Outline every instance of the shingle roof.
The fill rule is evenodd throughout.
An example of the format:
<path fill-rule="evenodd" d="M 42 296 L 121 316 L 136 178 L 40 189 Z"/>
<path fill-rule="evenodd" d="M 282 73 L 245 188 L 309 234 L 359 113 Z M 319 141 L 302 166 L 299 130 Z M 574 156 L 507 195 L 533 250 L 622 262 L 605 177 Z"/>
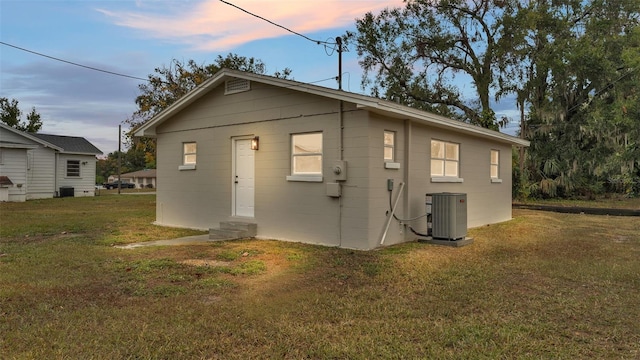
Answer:
<path fill-rule="evenodd" d="M 80 154 L 104 154 L 100 150 L 83 137 L 76 137 L 68 136 L 52 135 L 36 133 L 31 133 L 30 135 L 54 145 L 62 148 L 64 152 Z"/>
<path fill-rule="evenodd" d="M 0 186 L 14 185 L 13 184 L 13 183 L 9 178 L 8 176 L 0 176 Z"/>
<path fill-rule="evenodd" d="M 135 136 L 144 137 L 157 137 L 156 128 L 165 121 L 229 79 L 245 79 L 300 92 L 308 93 L 355 104 L 357 108 L 399 119 L 408 119 L 433 126 L 490 139 L 504 143 L 508 143 L 512 145 L 529 146 L 531 142 L 513 136 L 448 118 L 435 114 L 373 97 L 296 81 L 265 75 L 226 69 L 221 70 L 212 77 L 173 103 L 136 130 Z"/>
<path fill-rule="evenodd" d="M 148 178 L 155 178 L 156 176 L 156 169 L 143 169 L 145 170 L 141 170 L 133 172 L 122 174 L 121 173 L 121 177 L 125 177 Z"/>

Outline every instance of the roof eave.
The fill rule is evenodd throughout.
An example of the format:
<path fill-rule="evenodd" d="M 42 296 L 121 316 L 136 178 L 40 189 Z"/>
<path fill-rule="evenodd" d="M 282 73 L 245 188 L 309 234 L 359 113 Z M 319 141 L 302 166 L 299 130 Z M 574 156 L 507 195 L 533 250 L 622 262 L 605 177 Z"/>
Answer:
<path fill-rule="evenodd" d="M 285 79 L 227 69 L 223 69 L 211 78 L 167 108 L 162 111 L 141 127 L 135 131 L 134 136 L 141 137 L 157 137 L 156 127 L 175 114 L 185 108 L 205 94 L 212 88 L 216 87 L 229 77 L 235 77 L 258 81 L 270 85 L 285 87 L 290 87 L 295 83 L 295 88 L 300 91 L 356 104 L 358 108 L 386 115 L 395 118 L 408 118 L 416 121 L 420 121 L 437 127 L 453 129 L 469 134 L 486 138 L 517 146 L 529 146 L 529 141 L 495 131 L 468 124 L 437 115 L 363 95 L 326 88 L 304 83 L 300 83 Z"/>
<path fill-rule="evenodd" d="M 176 113 L 182 110 L 208 92 L 212 88 L 217 86 L 221 83 L 223 78 L 227 75 L 227 71 L 221 71 L 212 78 L 206 81 L 179 99 L 173 104 L 156 115 L 134 132 L 134 137 L 149 137 L 154 138 L 157 136 L 156 127 L 172 116 Z"/>
<path fill-rule="evenodd" d="M 29 133 L 21 131 L 4 124 L 0 123 L 1 126 L 7 130 L 13 132 L 18 135 L 22 136 L 43 146 L 46 147 L 62 152 L 63 150 L 62 148 L 43 140 L 29 134 Z"/>
<path fill-rule="evenodd" d="M 419 110 L 405 107 L 391 107 L 383 102 L 372 105 L 367 105 L 357 104 L 358 108 L 391 117 L 401 119 L 409 119 L 431 125 L 439 128 L 450 129 L 454 129 L 460 132 L 493 140 L 510 144 L 514 146 L 520 146 L 529 147 L 530 141 L 492 130 L 469 124 Z"/>

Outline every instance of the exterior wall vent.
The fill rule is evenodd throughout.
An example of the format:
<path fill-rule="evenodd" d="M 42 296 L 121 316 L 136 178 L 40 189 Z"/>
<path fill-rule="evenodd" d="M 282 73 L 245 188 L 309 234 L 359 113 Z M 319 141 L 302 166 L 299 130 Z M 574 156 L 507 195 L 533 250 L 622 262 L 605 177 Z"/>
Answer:
<path fill-rule="evenodd" d="M 467 207 L 466 194 L 460 193 L 435 193 L 433 194 L 427 194 L 427 208 L 431 207 L 431 222 L 432 237 L 435 239 L 456 240 L 465 238 L 467 234 Z M 431 197 L 431 203 L 429 200 Z"/>
<path fill-rule="evenodd" d="M 225 81 L 225 95 L 227 95 L 240 92 L 248 91 L 251 89 L 250 86 L 250 81 L 246 79 L 234 78 L 229 80 Z"/>

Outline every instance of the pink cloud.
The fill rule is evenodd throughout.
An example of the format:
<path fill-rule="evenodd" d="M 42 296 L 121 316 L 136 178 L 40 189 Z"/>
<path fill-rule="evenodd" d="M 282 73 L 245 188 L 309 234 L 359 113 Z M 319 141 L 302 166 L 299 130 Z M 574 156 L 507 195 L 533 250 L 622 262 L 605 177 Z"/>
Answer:
<path fill-rule="evenodd" d="M 207 51 L 217 51 L 226 50 L 250 41 L 289 35 L 286 31 L 217 0 L 207 0 L 197 4 L 183 3 L 183 8 L 161 12 L 141 7 L 137 12 L 121 12 L 102 9 L 98 10 L 109 18 L 117 25 L 138 30 L 148 36 L 169 41 L 184 43 L 196 50 Z M 292 30 L 306 35 L 313 32 L 327 29 L 352 27 L 355 19 L 361 17 L 367 12 L 378 12 L 387 7 L 398 7 L 403 5 L 403 0 L 327 0 L 323 1 L 263 0 L 231 0 L 230 3 Z"/>

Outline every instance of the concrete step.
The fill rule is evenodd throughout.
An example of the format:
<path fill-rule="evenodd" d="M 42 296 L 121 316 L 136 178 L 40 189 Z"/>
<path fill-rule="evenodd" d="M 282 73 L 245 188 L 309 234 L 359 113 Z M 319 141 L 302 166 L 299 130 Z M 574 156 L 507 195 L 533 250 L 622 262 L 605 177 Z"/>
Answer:
<path fill-rule="evenodd" d="M 253 223 L 242 222 L 234 221 L 226 221 L 220 223 L 220 229 L 227 230 L 240 230 L 246 232 L 246 237 L 252 237 L 256 236 L 257 232 L 257 224 Z"/>
<path fill-rule="evenodd" d="M 257 224 L 253 223 L 237 222 L 221 222 L 219 230 L 213 228 L 209 229 L 209 238 L 213 240 L 230 240 L 248 238 L 255 237 L 257 233 Z"/>

